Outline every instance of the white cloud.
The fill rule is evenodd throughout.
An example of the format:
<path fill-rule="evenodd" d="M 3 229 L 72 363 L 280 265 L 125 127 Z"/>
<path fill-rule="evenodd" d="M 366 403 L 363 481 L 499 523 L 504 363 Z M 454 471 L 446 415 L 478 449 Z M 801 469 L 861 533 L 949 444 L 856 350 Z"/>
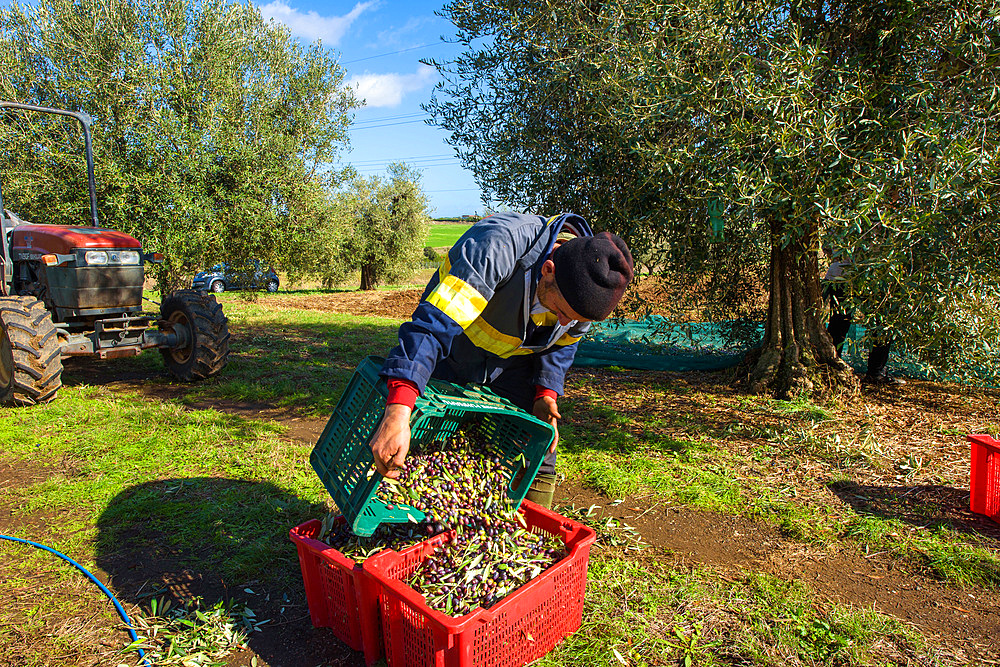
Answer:
<path fill-rule="evenodd" d="M 350 26 L 363 12 L 377 4 L 377 0 L 357 3 L 349 13 L 343 16 L 324 17 L 313 11 L 303 12 L 290 6 L 283 0 L 275 0 L 259 7 L 262 15 L 266 18 L 275 20 L 287 26 L 292 34 L 310 41 L 320 40 L 327 46 L 333 46 L 337 44 Z"/>
<path fill-rule="evenodd" d="M 358 97 L 364 99 L 367 107 L 394 107 L 400 104 L 403 96 L 407 93 L 419 90 L 434 82 L 436 75 L 436 70 L 432 67 L 425 65 L 421 65 L 414 74 L 369 74 L 355 75 L 347 82 L 347 86 L 355 89 Z"/>

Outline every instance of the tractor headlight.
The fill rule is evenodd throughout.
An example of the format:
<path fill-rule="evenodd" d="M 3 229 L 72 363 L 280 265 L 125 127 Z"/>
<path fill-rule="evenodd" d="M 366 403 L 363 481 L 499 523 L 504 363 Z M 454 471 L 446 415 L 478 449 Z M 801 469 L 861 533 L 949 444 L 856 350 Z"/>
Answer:
<path fill-rule="evenodd" d="M 85 263 L 90 266 L 121 265 L 136 265 L 140 264 L 141 256 L 139 252 L 134 250 L 90 250 L 85 252 L 84 259 Z"/>
<path fill-rule="evenodd" d="M 109 257 L 107 252 L 102 250 L 93 250 L 85 252 L 85 261 L 87 265 L 107 265 L 109 262 Z"/>
<path fill-rule="evenodd" d="M 132 250 L 124 250 L 122 251 L 109 251 L 110 263 L 121 265 L 138 265 L 140 262 L 140 256 L 139 252 Z"/>

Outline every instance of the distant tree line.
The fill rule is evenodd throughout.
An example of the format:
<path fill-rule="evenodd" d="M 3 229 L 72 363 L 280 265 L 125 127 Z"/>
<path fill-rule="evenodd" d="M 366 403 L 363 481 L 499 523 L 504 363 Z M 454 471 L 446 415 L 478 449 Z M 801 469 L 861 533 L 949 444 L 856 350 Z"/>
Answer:
<path fill-rule="evenodd" d="M 482 216 L 470 215 L 461 215 L 463 216 L 449 217 L 435 217 L 434 220 L 436 222 L 460 222 L 465 223 L 479 220 Z"/>

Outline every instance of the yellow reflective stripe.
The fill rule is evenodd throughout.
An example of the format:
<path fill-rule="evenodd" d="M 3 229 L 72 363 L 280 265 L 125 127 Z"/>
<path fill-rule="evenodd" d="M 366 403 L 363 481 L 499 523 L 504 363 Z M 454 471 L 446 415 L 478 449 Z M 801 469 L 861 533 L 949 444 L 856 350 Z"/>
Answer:
<path fill-rule="evenodd" d="M 438 308 L 464 329 L 477 319 L 486 306 L 487 302 L 474 288 L 467 283 L 452 275 L 447 275 L 432 291 L 427 298 L 427 302 Z"/>
<path fill-rule="evenodd" d="M 552 216 L 546 221 L 546 226 L 550 225 L 561 216 L 561 214 L 557 214 Z"/>
<path fill-rule="evenodd" d="M 477 318 L 464 332 L 476 346 L 503 358 L 516 354 L 522 342 L 519 338 L 504 334 L 498 331 L 482 318 Z M 520 354 L 531 352 L 525 351 Z"/>
<path fill-rule="evenodd" d="M 444 259 L 439 269 L 439 281 L 443 281 L 450 271 L 450 257 L 446 254 Z"/>
<path fill-rule="evenodd" d="M 558 317 L 550 311 L 544 311 L 544 312 L 532 314 L 530 319 L 538 326 L 551 326 L 558 323 Z"/>
<path fill-rule="evenodd" d="M 571 345 L 579 341 L 583 337 L 573 337 L 568 334 L 563 334 L 554 344 L 562 346 Z"/>

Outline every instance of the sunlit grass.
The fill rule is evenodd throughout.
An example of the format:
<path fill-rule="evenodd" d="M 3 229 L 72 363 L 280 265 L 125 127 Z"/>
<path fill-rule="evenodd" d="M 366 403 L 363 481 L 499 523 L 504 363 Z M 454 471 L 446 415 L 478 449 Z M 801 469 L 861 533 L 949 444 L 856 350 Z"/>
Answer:
<path fill-rule="evenodd" d="M 211 559 L 227 577 L 265 571 L 277 551 L 286 552 L 285 537 L 290 521 L 309 518 L 311 509 L 328 497 L 308 463 L 309 446 L 280 440 L 284 428 L 275 423 L 248 419 L 211 410 L 190 411 L 173 402 L 151 401 L 133 393 L 97 388 L 66 388 L 55 402 L 25 410 L 3 409 L 0 434 L 8 445 L 3 458 L 41 472 L 40 479 L 31 485 L 0 490 L 0 499 L 16 516 L 52 515 L 54 520 L 41 524 L 26 524 L 15 536 L 44 543 L 93 565 L 103 549 L 114 549 L 119 531 L 137 528 L 165 552 L 189 553 L 203 560 L 202 551 L 210 546 L 220 551 Z M 122 519 L 127 529 L 114 522 Z"/>
<path fill-rule="evenodd" d="M 384 356 L 395 344 L 399 321 L 382 318 L 360 318 L 315 310 L 276 308 L 270 306 L 266 297 L 251 301 L 225 294 L 222 298 L 232 337 L 229 363 L 219 375 L 206 381 L 185 385 L 184 401 L 189 404 L 222 400 L 291 408 L 305 415 L 319 417 L 331 415 L 346 384 L 360 360 L 369 355 Z"/>
<path fill-rule="evenodd" d="M 429 225 L 429 238 L 425 241 L 425 246 L 434 248 L 449 247 L 453 245 L 461 235 L 471 227 L 471 223 L 441 223 Z"/>
<path fill-rule="evenodd" d="M 856 515 L 842 530 L 841 535 L 858 541 L 867 550 L 874 551 L 887 550 L 894 555 L 915 558 L 921 562 L 939 578 L 962 585 L 974 585 L 992 587 L 1000 586 L 1000 560 L 995 552 L 982 545 L 970 544 L 954 530 L 941 526 L 934 529 L 915 530 L 912 526 L 896 519 L 869 515 Z"/>
<path fill-rule="evenodd" d="M 868 430 L 841 435 L 836 415 L 830 407 L 814 405 L 803 399 L 784 401 L 756 398 L 738 398 L 741 408 L 761 417 L 733 428 L 734 421 L 716 425 L 696 414 L 674 411 L 667 416 L 613 406 L 594 394 L 571 402 L 563 411 L 569 418 L 561 428 L 560 471 L 590 488 L 614 499 L 651 494 L 668 502 L 722 514 L 741 515 L 774 525 L 784 536 L 807 543 L 856 545 L 863 549 L 885 551 L 916 566 L 932 576 L 961 585 L 1000 586 L 1000 552 L 965 534 L 943 527 L 915 530 L 913 526 L 892 517 L 861 513 L 848 503 L 833 513 L 827 505 L 803 502 L 794 486 L 770 484 L 762 474 L 775 465 L 795 467 L 810 460 L 821 461 L 835 476 L 815 479 L 816 487 L 843 482 L 839 470 L 877 465 L 886 458 Z M 676 393 L 673 387 L 658 388 L 645 385 L 621 384 L 622 396 L 636 395 L 654 404 L 683 394 L 688 399 L 709 405 L 687 387 Z M 762 441 L 753 449 L 726 447 L 727 438 L 733 434 Z M 688 437 L 673 435 L 679 431 Z"/>
<path fill-rule="evenodd" d="M 818 602 L 808 587 L 758 573 L 724 574 L 705 568 L 676 567 L 670 558 L 651 549 L 638 557 L 626 558 L 598 550 L 592 556 L 582 628 L 536 664 L 547 667 L 566 665 L 714 665 L 751 664 L 774 665 L 869 665 L 914 663 L 935 664 L 962 664 L 928 643 L 907 625 L 877 612 Z"/>

